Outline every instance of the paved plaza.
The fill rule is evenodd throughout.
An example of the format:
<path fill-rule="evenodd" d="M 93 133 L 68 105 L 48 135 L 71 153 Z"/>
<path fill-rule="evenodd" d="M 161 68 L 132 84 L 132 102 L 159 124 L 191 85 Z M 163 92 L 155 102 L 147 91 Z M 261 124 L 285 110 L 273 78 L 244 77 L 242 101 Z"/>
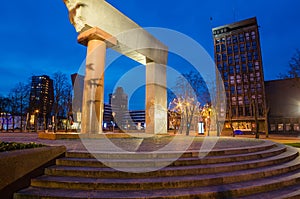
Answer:
<path fill-rule="evenodd" d="M 67 150 L 71 150 L 82 151 L 87 149 L 80 139 L 66 139 L 52 140 L 42 139 L 38 138 L 38 133 L 21 133 L 17 132 L 13 133 L 2 132 L 0 135 L 0 141 L 11 142 L 16 142 L 27 143 L 32 142 L 39 143 L 52 146 L 59 146 L 63 145 L 67 147 Z M 256 140 L 254 135 L 239 135 L 235 137 L 220 137 L 215 147 L 216 148 L 238 147 L 247 146 L 252 143 L 247 141 L 247 140 L 251 141 Z M 172 140 L 174 136 L 171 132 L 170 135 L 163 139 L 158 141 L 160 139 L 144 139 L 143 143 L 140 144 L 141 150 L 155 150 L 163 146 Z M 300 137 L 296 135 L 287 135 L 277 134 L 275 135 L 271 134 L 267 140 L 269 140 L 280 143 L 295 143 L 300 142 Z M 122 147 L 125 147 L 133 143 L 136 139 L 128 139 L 112 139 L 114 144 L 118 145 Z M 201 148 L 201 141 L 206 137 L 202 136 L 196 136 L 193 142 L 189 148 L 193 150 Z M 259 140 L 266 139 L 265 135 L 261 135 Z M 241 139 L 241 142 L 234 142 L 235 139 Z M 184 140 L 186 136 L 182 135 L 182 140 Z M 103 139 L 102 143 L 107 139 Z M 252 144 L 256 144 L 253 141 Z"/>

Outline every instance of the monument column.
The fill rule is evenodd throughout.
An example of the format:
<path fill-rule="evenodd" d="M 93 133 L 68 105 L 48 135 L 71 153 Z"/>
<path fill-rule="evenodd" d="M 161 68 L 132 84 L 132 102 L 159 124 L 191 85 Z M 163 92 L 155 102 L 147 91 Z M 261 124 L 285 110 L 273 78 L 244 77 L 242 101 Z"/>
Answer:
<path fill-rule="evenodd" d="M 148 61 L 146 67 L 146 133 L 153 134 L 167 134 L 167 98 L 166 77 L 166 66 L 162 64 L 158 64 L 152 61 Z"/>
<path fill-rule="evenodd" d="M 87 46 L 86 65 L 83 94 L 82 105 L 81 129 L 81 133 L 86 133 L 95 134 L 102 133 L 103 112 L 104 112 L 103 104 L 104 100 L 104 74 L 106 51 L 107 45 L 114 45 L 116 42 L 112 36 L 98 28 L 92 28 L 79 34 L 78 38 L 78 42 L 86 46 Z"/>

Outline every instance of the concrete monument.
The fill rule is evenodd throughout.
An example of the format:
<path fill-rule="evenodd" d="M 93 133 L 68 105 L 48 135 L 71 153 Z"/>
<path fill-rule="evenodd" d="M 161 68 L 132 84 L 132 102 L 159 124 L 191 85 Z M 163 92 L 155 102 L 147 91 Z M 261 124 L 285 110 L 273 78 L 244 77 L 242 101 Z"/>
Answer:
<path fill-rule="evenodd" d="M 167 132 L 167 104 L 166 81 L 166 68 L 168 52 L 168 48 L 153 36 L 115 8 L 104 0 L 63 0 L 68 9 L 70 21 L 74 26 L 78 34 L 78 42 L 87 46 L 86 69 L 82 109 L 82 119 L 81 124 L 82 133 L 102 133 L 102 123 L 104 83 L 104 70 L 105 64 L 106 48 L 111 48 L 146 66 L 146 133 L 161 134 Z"/>

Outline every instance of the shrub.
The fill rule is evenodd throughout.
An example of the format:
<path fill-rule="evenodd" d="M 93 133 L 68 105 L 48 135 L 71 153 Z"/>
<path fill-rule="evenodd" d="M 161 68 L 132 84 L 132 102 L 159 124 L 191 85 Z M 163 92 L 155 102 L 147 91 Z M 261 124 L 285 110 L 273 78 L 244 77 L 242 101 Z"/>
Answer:
<path fill-rule="evenodd" d="M 25 143 L 8 142 L 0 142 L 0 152 L 2 152 L 14 150 L 27 149 L 31 148 L 35 148 L 44 146 L 45 145 L 34 143 L 35 142 Z"/>

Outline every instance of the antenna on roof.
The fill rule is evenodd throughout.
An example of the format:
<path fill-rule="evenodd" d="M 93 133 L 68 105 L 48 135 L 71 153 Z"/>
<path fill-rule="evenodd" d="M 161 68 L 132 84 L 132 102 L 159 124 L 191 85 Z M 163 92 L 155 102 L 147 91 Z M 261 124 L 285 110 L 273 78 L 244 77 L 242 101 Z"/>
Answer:
<path fill-rule="evenodd" d="M 233 0 L 233 19 L 235 23 L 237 21 L 237 17 L 236 4 L 237 4 L 236 0 Z"/>

